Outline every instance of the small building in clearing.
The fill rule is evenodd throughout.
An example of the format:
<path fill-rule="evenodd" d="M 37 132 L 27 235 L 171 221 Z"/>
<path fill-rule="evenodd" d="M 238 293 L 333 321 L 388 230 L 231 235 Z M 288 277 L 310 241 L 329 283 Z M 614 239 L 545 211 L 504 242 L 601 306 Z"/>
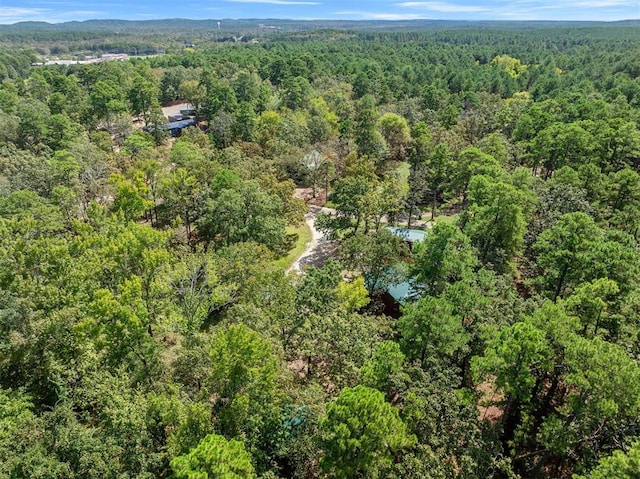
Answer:
<path fill-rule="evenodd" d="M 185 119 L 168 123 L 160 127 L 164 130 L 168 130 L 170 132 L 171 136 L 176 137 L 181 135 L 183 129 L 189 127 L 198 125 L 195 119 L 189 118 L 190 119 Z"/>
<path fill-rule="evenodd" d="M 189 118 L 177 121 L 173 121 L 160 126 L 159 129 L 164 131 L 168 131 L 174 137 L 179 137 L 184 129 L 188 127 L 195 126 L 197 125 L 196 119 Z M 149 126 L 144 128 L 145 131 L 150 132 L 154 132 L 154 127 Z"/>

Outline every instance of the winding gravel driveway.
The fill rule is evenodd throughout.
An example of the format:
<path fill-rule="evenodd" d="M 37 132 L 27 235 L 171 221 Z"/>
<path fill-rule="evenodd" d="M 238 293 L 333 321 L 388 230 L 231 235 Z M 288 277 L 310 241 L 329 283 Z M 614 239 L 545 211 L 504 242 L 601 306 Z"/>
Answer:
<path fill-rule="evenodd" d="M 309 211 L 305 216 L 305 221 L 311 230 L 312 234 L 312 240 L 306 246 L 305 250 L 295 262 L 288 268 L 287 272 L 294 271 L 300 274 L 305 267 L 311 265 L 316 266 L 320 266 L 325 263 L 329 257 L 335 256 L 337 249 L 337 242 L 328 240 L 323 233 L 315 228 L 315 221 L 318 214 L 323 213 L 334 214 L 336 210 L 312 205 L 309 207 Z"/>
<path fill-rule="evenodd" d="M 306 246 L 304 251 L 292 265 L 288 268 L 286 272 L 294 271 L 297 273 L 301 273 L 305 267 L 310 265 L 319 267 L 323 265 L 329 258 L 337 256 L 338 242 L 329 240 L 325 237 L 324 233 L 315 228 L 315 221 L 317 216 L 320 212 L 332 215 L 336 215 L 336 210 L 331 208 L 309 205 L 309 211 L 305 216 L 305 221 L 311 230 L 312 234 L 312 240 Z M 432 221 L 415 220 L 411 226 L 426 229 L 432 226 Z M 406 220 L 398 222 L 398 226 L 406 226 Z M 382 217 L 382 222 L 387 222 L 386 217 Z"/>

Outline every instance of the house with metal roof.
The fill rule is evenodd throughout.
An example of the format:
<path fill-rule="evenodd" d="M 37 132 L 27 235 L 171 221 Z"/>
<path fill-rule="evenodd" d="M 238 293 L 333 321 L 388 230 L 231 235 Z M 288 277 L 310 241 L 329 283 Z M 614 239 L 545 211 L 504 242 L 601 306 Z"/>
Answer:
<path fill-rule="evenodd" d="M 384 307 L 384 311 L 387 315 L 395 318 L 399 318 L 401 314 L 401 306 L 407 302 L 413 301 L 420 295 L 420 291 L 415 284 L 414 278 L 406 278 L 406 275 L 398 274 L 397 282 L 393 281 L 388 282 L 381 297 Z M 385 228 L 396 236 L 400 237 L 408 244 L 410 248 L 416 243 L 421 242 L 426 238 L 427 232 L 423 230 L 389 226 Z M 397 269 L 392 267 L 390 271 L 394 271 Z"/>
<path fill-rule="evenodd" d="M 168 123 L 164 125 L 162 125 L 161 129 L 170 131 L 171 136 L 177 137 L 181 135 L 183 129 L 188 127 L 195 126 L 197 123 L 195 119 L 189 118 L 190 119 L 185 119 Z"/>
<path fill-rule="evenodd" d="M 197 124 L 196 120 L 192 118 L 177 121 L 173 121 L 159 126 L 159 129 L 163 131 L 169 131 L 172 137 L 177 137 L 181 135 L 183 129 L 189 127 L 198 125 Z M 145 131 L 150 132 L 154 132 L 154 127 L 149 126 L 144 128 Z"/>

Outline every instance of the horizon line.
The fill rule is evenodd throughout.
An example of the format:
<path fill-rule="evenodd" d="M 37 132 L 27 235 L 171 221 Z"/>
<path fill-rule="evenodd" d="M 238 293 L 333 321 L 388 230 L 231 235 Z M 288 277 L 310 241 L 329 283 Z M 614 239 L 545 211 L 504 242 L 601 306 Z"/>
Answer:
<path fill-rule="evenodd" d="M 249 17 L 227 18 L 217 17 L 201 19 L 182 17 L 158 17 L 160 18 L 138 19 L 114 18 L 96 18 L 81 20 L 69 20 L 58 22 L 52 22 L 41 20 L 23 20 L 12 23 L 0 23 L 0 27 L 5 26 L 13 26 L 23 24 L 62 25 L 72 23 L 103 22 L 118 21 L 123 22 L 142 23 L 160 21 L 187 21 L 196 22 L 219 21 L 283 21 L 306 22 L 340 22 L 363 23 L 414 23 L 427 21 L 436 22 L 461 23 L 580 23 L 607 24 L 629 22 L 640 22 L 640 18 L 630 18 L 615 20 L 576 20 L 562 19 L 558 20 L 540 19 L 528 19 L 524 20 L 510 19 L 452 19 L 432 18 L 388 19 L 360 19 L 338 18 L 289 18 L 267 17 Z"/>

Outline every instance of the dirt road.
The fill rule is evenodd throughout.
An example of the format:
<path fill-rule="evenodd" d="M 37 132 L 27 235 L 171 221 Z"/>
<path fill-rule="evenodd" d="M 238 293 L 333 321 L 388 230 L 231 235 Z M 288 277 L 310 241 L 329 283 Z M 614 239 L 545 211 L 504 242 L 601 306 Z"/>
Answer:
<path fill-rule="evenodd" d="M 309 206 L 310 210 L 305 216 L 305 220 L 312 233 L 312 239 L 307 245 L 304 251 L 301 255 L 291 266 L 286 272 L 293 271 L 301 273 L 305 266 L 313 265 L 314 266 L 321 266 L 330 257 L 335 256 L 337 249 L 337 242 L 328 240 L 323 233 L 315 228 L 315 221 L 318 214 L 321 212 L 332 214 L 335 210 L 314 206 Z"/>

